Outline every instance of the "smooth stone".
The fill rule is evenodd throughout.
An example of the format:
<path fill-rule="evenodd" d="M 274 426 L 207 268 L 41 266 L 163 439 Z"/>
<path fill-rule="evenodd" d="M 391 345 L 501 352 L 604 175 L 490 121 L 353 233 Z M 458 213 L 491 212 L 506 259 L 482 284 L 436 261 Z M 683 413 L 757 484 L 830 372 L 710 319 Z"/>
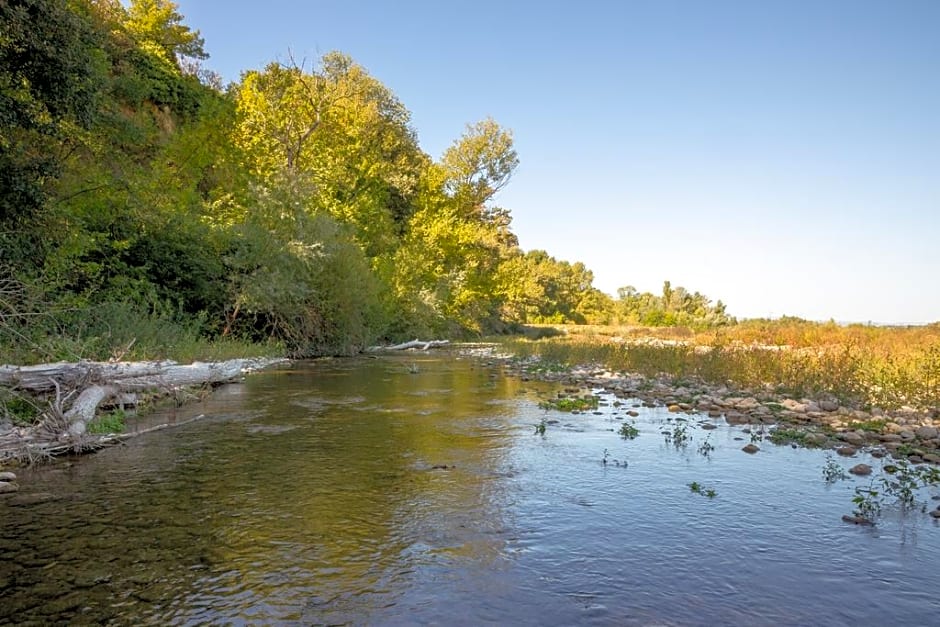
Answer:
<path fill-rule="evenodd" d="M 0 482 L 11 482 L 16 481 L 17 477 L 15 473 L 7 471 L 3 471 L 5 472 L 0 472 Z"/>
<path fill-rule="evenodd" d="M 849 469 L 849 473 L 861 476 L 869 475 L 872 473 L 872 469 L 869 465 L 862 463 L 856 465 Z"/>
<path fill-rule="evenodd" d="M 13 493 L 18 491 L 19 487 L 16 483 L 8 482 L 0 482 L 0 494 Z"/>
<path fill-rule="evenodd" d="M 908 457 L 908 461 L 913 464 L 919 464 L 924 463 L 924 459 L 921 457 L 917 455 L 911 455 Z"/>
<path fill-rule="evenodd" d="M 717 410 L 711 410 L 706 414 L 711 418 L 718 418 L 722 416 L 722 412 Z"/>
<path fill-rule="evenodd" d="M 826 444 L 828 440 L 827 435 L 820 433 L 808 433 L 804 439 L 806 443 L 815 446 L 822 446 Z"/>
<path fill-rule="evenodd" d="M 667 408 L 669 412 L 676 413 L 681 411 L 681 407 L 679 405 L 675 404 L 669 404 Z"/>
<path fill-rule="evenodd" d="M 823 400 L 818 403 L 819 408 L 823 411 L 828 412 L 833 412 L 839 410 L 839 405 L 832 401 L 827 400 Z"/>
<path fill-rule="evenodd" d="M 933 510 L 929 513 L 931 517 L 936 518 L 940 518 L 940 510 Z"/>
<path fill-rule="evenodd" d="M 885 442 L 898 442 L 902 439 L 900 435 L 895 433 L 887 433 L 879 436 L 880 441 Z"/>
<path fill-rule="evenodd" d="M 738 412 L 730 412 L 726 414 L 725 419 L 728 424 L 745 424 L 749 422 L 748 417 Z"/>
<path fill-rule="evenodd" d="M 865 438 L 861 435 L 856 432 L 848 432 L 842 433 L 839 437 L 844 441 L 851 445 L 858 446 L 864 444 Z"/>
<path fill-rule="evenodd" d="M 701 429 L 706 430 L 712 430 L 717 429 L 717 426 L 713 424 L 709 423 L 705 423 L 701 425 Z"/>
<path fill-rule="evenodd" d="M 759 451 L 760 449 L 759 447 L 752 443 L 743 446 L 742 451 L 749 454 L 753 454 Z"/>
<path fill-rule="evenodd" d="M 923 455 L 924 461 L 935 464 L 940 464 L 940 455 L 930 453 Z"/>
<path fill-rule="evenodd" d="M 914 432 L 916 436 L 921 439 L 926 440 L 937 438 L 940 434 L 940 430 L 935 427 L 929 426 L 924 426 L 917 428 Z"/>
<path fill-rule="evenodd" d="M 885 450 L 881 449 L 874 449 L 870 451 L 870 455 L 875 458 L 883 458 L 885 457 L 887 453 Z"/>
<path fill-rule="evenodd" d="M 842 446 L 835 449 L 836 453 L 842 456 L 850 457 L 855 455 L 857 452 L 856 448 L 852 446 Z"/>

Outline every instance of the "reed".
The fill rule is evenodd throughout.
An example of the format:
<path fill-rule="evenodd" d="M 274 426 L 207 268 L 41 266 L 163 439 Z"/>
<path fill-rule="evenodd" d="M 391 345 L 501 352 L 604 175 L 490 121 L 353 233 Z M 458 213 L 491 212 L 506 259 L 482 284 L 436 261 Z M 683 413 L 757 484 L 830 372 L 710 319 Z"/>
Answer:
<path fill-rule="evenodd" d="M 831 397 L 849 406 L 893 410 L 905 407 L 930 411 L 940 410 L 940 324 L 915 327 L 882 327 L 785 320 L 779 321 L 753 321 L 697 334 L 688 329 L 584 326 L 559 326 L 562 335 L 535 340 L 517 339 L 506 342 L 510 350 L 520 356 L 536 356 L 545 362 L 570 365 L 596 363 L 616 371 L 640 373 L 648 377 L 666 376 L 676 379 L 694 377 L 712 383 L 746 390 L 769 391 L 797 398 Z"/>

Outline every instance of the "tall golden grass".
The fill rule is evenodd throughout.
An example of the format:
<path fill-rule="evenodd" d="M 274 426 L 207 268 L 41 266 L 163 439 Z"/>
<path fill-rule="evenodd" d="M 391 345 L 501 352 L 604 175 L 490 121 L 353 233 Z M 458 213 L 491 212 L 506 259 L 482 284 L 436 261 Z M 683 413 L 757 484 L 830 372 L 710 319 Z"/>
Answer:
<path fill-rule="evenodd" d="M 940 324 L 911 327 L 885 327 L 783 320 L 748 322 L 699 333 L 683 328 L 661 328 L 559 325 L 555 328 L 563 334 L 538 340 L 511 339 L 507 346 L 518 356 L 538 356 L 544 361 L 565 364 L 598 363 L 614 370 L 640 373 L 647 376 L 696 377 L 713 384 L 725 384 L 744 390 L 773 392 L 799 398 L 832 397 L 850 406 L 894 410 L 905 407 L 930 411 L 940 410 Z"/>

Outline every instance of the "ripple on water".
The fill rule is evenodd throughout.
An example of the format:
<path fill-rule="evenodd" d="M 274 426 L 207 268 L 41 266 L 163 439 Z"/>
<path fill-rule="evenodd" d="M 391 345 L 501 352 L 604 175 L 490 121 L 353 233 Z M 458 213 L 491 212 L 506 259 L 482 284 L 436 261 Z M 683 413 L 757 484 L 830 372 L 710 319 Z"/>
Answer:
<path fill-rule="evenodd" d="M 537 398 L 556 389 L 542 384 L 490 377 L 491 371 L 469 362 L 423 356 L 414 374 L 408 357 L 322 362 L 252 376 L 212 412 L 212 399 L 199 408 L 207 418 L 174 430 L 149 434 L 65 466 L 23 472 L 21 494 L 51 495 L 20 504 L 0 499 L 0 622 L 197 624 L 206 623 L 507 624 L 736 625 L 930 624 L 938 611 L 933 574 L 940 555 L 940 528 L 926 517 L 888 515 L 878 528 L 859 528 L 841 523 L 859 479 L 825 486 L 821 474 L 826 454 L 763 443 L 755 456 L 740 452 L 749 435 L 720 423 L 708 432 L 694 416 L 687 423 L 691 441 L 685 448 L 668 445 L 659 431 L 673 428 L 675 417 L 661 409 L 637 408 L 638 439 L 622 440 L 612 397 L 604 397 L 598 413 L 571 415 L 537 409 Z M 688 489 L 693 481 L 716 489 L 713 500 Z M 716 449 L 706 458 L 696 451 L 706 436 Z M 544 417 L 548 425 L 544 438 L 532 432 Z"/>

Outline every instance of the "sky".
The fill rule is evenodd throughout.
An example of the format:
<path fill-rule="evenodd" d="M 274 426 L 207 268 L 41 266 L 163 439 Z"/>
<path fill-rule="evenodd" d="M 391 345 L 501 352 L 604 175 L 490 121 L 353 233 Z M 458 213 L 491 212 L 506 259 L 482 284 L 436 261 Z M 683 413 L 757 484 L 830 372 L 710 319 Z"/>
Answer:
<path fill-rule="evenodd" d="M 423 150 L 436 159 L 474 122 L 490 117 L 512 131 L 521 165 L 495 203 L 510 210 L 522 248 L 547 250 L 555 258 L 582 262 L 595 273 L 595 286 L 613 295 L 624 285 L 659 294 L 664 280 L 719 300 L 738 318 L 791 316 L 845 322 L 922 323 L 940 320 L 940 0 L 689 0 L 475 1 L 359 0 L 176 0 L 187 24 L 204 35 L 209 67 L 234 82 L 242 72 L 293 56 L 311 63 L 331 49 L 345 52 L 394 92 L 409 110 Z"/>

